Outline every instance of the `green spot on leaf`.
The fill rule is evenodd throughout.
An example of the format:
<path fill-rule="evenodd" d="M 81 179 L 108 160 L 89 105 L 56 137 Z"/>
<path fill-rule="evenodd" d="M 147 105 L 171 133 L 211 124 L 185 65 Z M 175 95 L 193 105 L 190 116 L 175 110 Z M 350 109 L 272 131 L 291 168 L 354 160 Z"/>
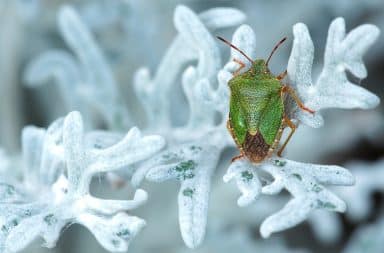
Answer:
<path fill-rule="evenodd" d="M 15 190 L 14 186 L 3 183 L 0 183 L 0 187 L 3 187 L 4 188 L 4 192 L 3 192 L 6 196 L 10 196 L 14 194 L 15 194 L 16 190 Z"/>
<path fill-rule="evenodd" d="M 122 238 L 128 238 L 130 235 L 130 231 L 128 229 L 124 229 L 116 233 L 116 235 Z"/>
<path fill-rule="evenodd" d="M 243 180 L 247 182 L 248 182 L 253 179 L 253 174 L 251 172 L 247 171 L 243 171 L 241 174 Z"/>
<path fill-rule="evenodd" d="M 52 214 L 50 214 L 44 217 L 44 222 L 48 225 L 52 225 L 58 222 L 57 218 Z"/>
<path fill-rule="evenodd" d="M 287 162 L 283 160 L 279 160 L 278 159 L 274 160 L 274 165 L 281 167 L 285 166 Z"/>
<path fill-rule="evenodd" d="M 7 233 L 9 232 L 11 228 L 16 227 L 19 223 L 17 219 L 14 219 L 10 221 L 9 224 L 5 225 L 4 224 L 1 228 L 1 230 L 3 233 Z"/>
<path fill-rule="evenodd" d="M 102 147 L 100 144 L 96 143 L 94 145 L 95 150 L 96 149 L 101 149 Z"/>
<path fill-rule="evenodd" d="M 329 202 L 324 202 L 320 200 L 317 200 L 317 203 L 318 207 L 328 209 L 335 209 L 336 207 L 335 205 Z"/>
<path fill-rule="evenodd" d="M 196 151 L 200 151 L 203 149 L 199 146 L 192 145 L 191 147 L 190 145 L 190 149 L 193 151 L 198 152 Z"/>
<path fill-rule="evenodd" d="M 193 160 L 189 160 L 184 162 L 179 163 L 179 165 L 175 167 L 176 171 L 183 172 L 188 170 L 192 170 L 194 169 L 196 165 L 194 161 Z"/>
<path fill-rule="evenodd" d="M 116 240 L 112 240 L 111 242 L 115 247 L 119 247 L 120 243 L 120 241 Z"/>
<path fill-rule="evenodd" d="M 177 178 L 181 180 L 190 179 L 194 177 L 195 176 L 194 172 L 193 172 L 196 166 L 196 163 L 192 160 L 187 160 L 189 161 L 185 161 L 178 164 L 175 168 L 176 171 L 179 172 Z"/>
<path fill-rule="evenodd" d="M 17 221 L 19 220 L 15 219 L 11 221 L 11 226 L 15 227 L 16 226 L 20 223 Z"/>
<path fill-rule="evenodd" d="M 187 188 L 183 190 L 183 194 L 184 196 L 192 198 L 192 197 L 194 193 L 194 189 L 190 188 Z"/>
<path fill-rule="evenodd" d="M 302 178 L 300 174 L 294 173 L 291 175 L 293 176 L 299 180 L 302 181 Z"/>
<path fill-rule="evenodd" d="M 322 187 L 316 184 L 312 187 L 312 191 L 317 192 L 317 193 L 322 191 L 323 190 Z"/>
<path fill-rule="evenodd" d="M 1 228 L 1 231 L 4 233 L 8 233 L 8 229 L 4 224 Z"/>

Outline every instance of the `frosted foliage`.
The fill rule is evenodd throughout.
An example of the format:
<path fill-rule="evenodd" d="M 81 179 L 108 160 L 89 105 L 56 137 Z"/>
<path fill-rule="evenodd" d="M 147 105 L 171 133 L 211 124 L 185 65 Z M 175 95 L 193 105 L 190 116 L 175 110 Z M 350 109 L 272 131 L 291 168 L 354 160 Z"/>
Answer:
<path fill-rule="evenodd" d="M 373 224 L 371 224 L 357 229 L 352 236 L 349 241 L 346 247 L 341 253 L 367 253 L 365 252 L 374 253 L 379 253 L 383 252 L 384 228 L 384 219 L 382 218 Z"/>
<path fill-rule="evenodd" d="M 146 192 L 140 189 L 136 190 L 132 200 L 124 200 L 102 199 L 94 197 L 89 193 L 89 185 L 93 176 L 99 173 L 113 171 L 146 159 L 164 147 L 164 140 L 159 136 L 142 136 L 137 128 L 132 128 L 123 139 L 107 147 L 96 138 L 99 134 L 84 134 L 82 116 L 77 112 L 72 112 L 63 119 L 56 120 L 47 130 L 34 127 L 26 127 L 23 131 L 23 160 L 25 168 L 24 181 L 15 185 L 10 185 L 4 182 L 1 186 L 2 201 L 0 205 L 1 228 L 0 237 L 0 247 L 2 252 L 16 252 L 21 250 L 37 237 L 43 237 L 45 247 L 54 247 L 63 229 L 73 223 L 78 223 L 88 228 L 106 250 L 120 252 L 126 251 L 130 242 L 145 224 L 144 220 L 126 213 L 126 211 L 133 209 L 143 204 L 147 198 Z"/>
<path fill-rule="evenodd" d="M 170 105 L 170 95 L 179 73 L 184 71 L 183 86 L 189 101 L 191 110 L 189 126 L 195 124 L 204 125 L 211 125 L 213 120 L 211 116 L 216 108 L 210 108 L 203 104 L 199 103 L 203 99 L 198 92 L 203 88 L 208 88 L 210 91 L 210 85 L 216 82 L 217 71 L 221 68 L 220 56 L 215 38 L 209 32 L 209 30 L 213 31 L 220 28 L 237 25 L 243 21 L 245 17 L 244 14 L 237 10 L 229 8 L 218 8 L 212 9 L 197 15 L 185 6 L 178 6 L 175 11 L 174 18 L 175 27 L 179 33 L 173 41 L 163 58 L 153 78 L 151 77 L 148 69 L 144 68 L 140 69 L 136 74 L 135 79 L 135 91 L 145 110 L 147 115 L 148 123 L 149 128 L 153 127 L 168 130 L 173 127 L 171 126 Z M 195 60 L 199 60 L 196 67 L 190 67 L 184 70 L 186 64 Z M 209 92 L 208 95 L 217 94 L 214 92 Z M 195 131 L 192 133 L 197 133 L 200 131 Z"/>
<path fill-rule="evenodd" d="M 53 78 L 70 110 L 79 110 L 85 118 L 75 111 L 55 121 L 46 129 L 29 126 L 24 128 L 22 135 L 22 169 L 12 168 L 8 158 L 0 152 L 0 252 L 15 252 L 21 250 L 38 237 L 42 237 L 46 247 L 54 247 L 63 229 L 76 222 L 86 227 L 106 250 L 119 252 L 126 251 L 129 244 L 145 224 L 144 220 L 127 213 L 146 202 L 147 193 L 139 187 L 143 181 L 160 182 L 170 180 L 179 181 L 178 204 L 180 232 L 185 243 L 189 248 L 195 248 L 202 243 L 206 232 L 208 207 L 212 177 L 217 169 L 222 151 L 235 145 L 227 129 L 229 94 L 228 83 L 239 66 L 233 59 L 242 60 L 246 65 L 245 71 L 251 66 L 248 60 L 232 48 L 229 61 L 223 66 L 218 45 L 224 46 L 211 34 L 220 29 L 240 25 L 245 19 L 244 13 L 232 8 L 216 8 L 197 14 L 181 4 L 174 12 L 174 24 L 177 34 L 153 75 L 148 68 L 140 68 L 134 76 L 133 89 L 144 110 L 147 125 L 144 129 L 145 133 L 162 135 L 142 136 L 138 128 L 133 128 L 123 137 L 120 130 L 126 129 L 130 121 L 111 70 L 90 31 L 73 8 L 68 6 L 61 7 L 58 14 L 59 31 L 73 55 L 63 50 L 50 50 L 30 63 L 24 76 L 27 86 L 36 87 Z M 346 211 L 346 203 L 332 192 L 327 187 L 353 185 L 355 180 L 349 171 L 339 166 L 308 164 L 273 156 L 256 165 L 243 158 L 231 163 L 223 178 L 224 182 L 235 182 L 240 192 L 237 203 L 241 208 L 255 203 L 261 195 L 276 195 L 286 190 L 289 194 L 271 198 L 264 207 L 258 206 L 264 214 L 260 229 L 262 237 L 267 238 L 273 233 L 288 229 L 306 220 L 312 224 L 318 237 L 325 241 L 331 241 L 339 232 L 333 215 L 326 211 L 342 212 Z M 346 35 L 344 20 L 339 18 L 331 23 L 326 47 L 323 68 L 315 83 L 311 82 L 314 47 L 307 28 L 304 24 L 296 24 L 293 28 L 294 38 L 292 51 L 288 64 L 288 84 L 292 85 L 306 106 L 316 111 L 314 115 L 299 110 L 291 100 L 286 103 L 286 113 L 296 123 L 302 123 L 318 128 L 324 123 L 320 111 L 326 108 L 372 108 L 380 102 L 377 96 L 347 80 L 347 71 L 361 80 L 368 75 L 361 58 L 378 36 L 379 30 L 373 25 L 361 25 Z M 226 231 L 216 231 L 214 238 L 208 235 L 207 252 L 231 252 L 236 251 L 251 252 L 291 252 L 279 241 L 274 245 L 267 243 L 253 244 L 245 232 L 233 233 Z M 132 200 L 101 199 L 92 196 L 89 189 L 92 177 L 101 173 L 108 173 L 110 178 L 127 179 L 137 188 Z M 241 25 L 236 29 L 231 42 L 252 58 L 256 59 L 256 35 L 248 25 Z M 362 209 L 371 188 L 367 188 L 363 177 L 358 183 L 359 191 L 352 215 L 363 216 L 368 211 Z M 108 126 L 108 131 L 84 131 L 84 127 L 97 122 L 101 115 Z M 181 85 L 188 108 L 177 108 L 175 91 L 181 90 L 176 85 Z M 186 124 L 175 126 L 175 111 L 189 112 Z M 109 18 L 98 24 L 90 21 L 96 27 L 108 24 Z M 353 202 L 354 198 L 340 190 L 340 194 Z M 371 174 L 380 179 L 381 171 L 375 169 Z M 214 240 L 213 246 L 221 248 L 210 248 L 209 240 Z M 323 227 L 331 223 L 335 229 Z M 280 210 L 272 214 L 270 208 Z M 381 190 L 378 178 L 376 186 Z M 2 175 L 9 174 L 11 179 Z M 18 180 L 21 173 L 23 180 Z"/>
<path fill-rule="evenodd" d="M 323 209 L 331 211 L 344 212 L 346 208 L 346 204 L 339 198 L 323 186 L 328 185 L 351 185 L 355 182 L 353 176 L 345 169 L 338 166 L 328 166 L 300 163 L 280 158 L 272 158 L 260 164 L 252 164 L 244 159 L 236 161 L 231 165 L 224 177 L 224 181 L 228 182 L 229 180 L 234 179 L 239 187 L 242 194 L 238 201 L 239 206 L 248 205 L 257 199 L 261 193 L 269 195 L 278 194 L 285 188 L 293 197 L 280 211 L 270 216 L 263 221 L 260 230 L 263 237 L 269 237 L 271 233 L 281 231 L 290 228 L 307 219 L 310 212 L 316 209 Z M 256 172 L 262 170 L 273 176 L 274 181 L 261 187 L 258 181 Z"/>
<path fill-rule="evenodd" d="M 384 160 L 380 160 L 374 163 L 360 162 L 351 162 L 345 165 L 349 169 L 352 171 L 356 179 L 355 185 L 350 188 L 338 188 L 337 192 L 348 204 L 348 208 L 346 212 L 347 217 L 354 222 L 360 222 L 370 216 L 374 206 L 372 197 L 375 193 L 384 191 Z M 307 220 L 314 226 L 312 226 L 317 236 L 321 239 L 326 242 L 334 240 L 341 236 L 342 232 L 340 229 L 340 222 L 337 216 L 329 214 L 327 217 L 319 213 L 312 219 Z M 356 245 L 364 246 L 364 241 L 371 242 L 371 240 L 364 237 L 365 239 L 360 240 Z M 377 238 L 372 239 L 373 246 L 375 245 Z M 363 236 L 363 231 L 362 233 L 358 236 Z M 325 225 L 325 223 L 329 223 L 330 225 Z"/>
<path fill-rule="evenodd" d="M 347 216 L 354 221 L 358 221 L 364 219 L 368 217 L 373 207 L 373 204 L 371 196 L 376 192 L 384 192 L 384 161 L 383 159 L 374 163 L 352 162 L 345 166 L 352 171 L 356 178 L 356 183 L 354 187 L 350 189 L 339 189 L 339 193 L 342 197 L 348 201 L 348 207 Z"/>
<path fill-rule="evenodd" d="M 307 220 L 308 224 L 310 225 L 314 235 L 318 240 L 325 244 L 330 244 L 338 242 L 341 238 L 343 230 L 343 226 L 342 221 L 334 212 L 329 212 L 324 209 L 318 209 L 310 214 Z M 345 200 L 348 206 L 347 211 L 349 210 L 349 204 L 352 202 Z M 343 198 L 343 195 L 340 196 Z M 349 189 L 353 187 L 347 188 Z"/>
<path fill-rule="evenodd" d="M 325 64 L 317 82 L 313 85 L 311 79 L 311 72 L 313 57 L 313 45 L 305 24 L 296 24 L 293 29 L 295 38 L 291 55 L 288 66 L 289 79 L 306 106 L 317 111 L 314 116 L 296 108 L 296 105 L 287 103 L 287 112 L 293 119 L 311 126 L 321 126 L 322 118 L 318 111 L 324 108 L 334 107 L 343 108 L 370 108 L 376 106 L 379 100 L 375 95 L 366 90 L 351 83 L 347 79 L 345 70 L 349 70 L 353 74 L 360 78 L 366 77 L 366 71 L 361 59 L 362 55 L 378 36 L 378 29 L 372 25 L 364 25 L 357 28 L 345 36 L 344 21 L 338 17 L 330 26 L 325 56 Z M 224 182 L 235 181 L 241 193 L 238 202 L 239 207 L 251 204 L 262 194 L 272 195 L 280 193 L 285 188 L 293 197 L 281 210 L 265 219 L 261 225 L 260 230 L 262 237 L 268 237 L 273 233 L 290 228 L 308 219 L 311 212 L 318 209 L 343 213 L 346 209 L 346 203 L 325 187 L 329 185 L 354 185 L 354 179 L 351 173 L 342 167 L 336 166 L 308 164 L 284 159 L 272 155 L 272 158 L 266 160 L 259 164 L 252 164 L 245 158 L 233 162 L 224 176 Z M 241 26 L 231 42 L 253 58 L 254 54 L 255 38 L 254 32 L 249 27 Z M 273 177 L 273 181 L 262 186 L 257 171 L 262 170 Z M 332 241 L 326 234 L 337 234 L 339 230 L 331 231 L 316 229 L 318 236 L 325 241 Z M 235 62 L 231 61 L 222 70 L 232 74 L 240 66 Z M 232 48 L 231 59 L 239 59 L 246 64 L 247 60 Z M 321 215 L 332 221 L 332 216 Z M 239 32 L 241 28 L 243 32 L 241 36 Z M 317 226 L 313 221 L 314 228 Z"/>
<path fill-rule="evenodd" d="M 67 105 L 69 110 L 78 110 L 87 117 L 84 121 L 88 124 L 93 122 L 92 109 L 96 109 L 111 129 L 120 130 L 126 129 L 129 124 L 129 116 L 118 92 L 118 88 L 111 71 L 101 51 L 89 30 L 74 9 L 68 6 L 64 6 L 59 10 L 58 17 L 58 23 L 59 29 L 66 43 L 74 52 L 76 57 L 65 51 L 56 49 L 47 52 L 38 57 L 30 63 L 25 74 L 25 84 L 31 87 L 35 87 L 49 81 L 53 77 L 59 88 L 62 96 Z"/>
<path fill-rule="evenodd" d="M 175 11 L 174 21 L 178 34 L 167 51 L 152 80 L 147 69 L 142 69 L 137 72 L 135 79 L 135 90 L 146 111 L 149 125 L 147 131 L 157 131 L 167 137 L 169 144 L 167 149 L 155 157 L 141 164 L 132 177 L 132 184 L 138 186 L 144 178 L 151 181 L 160 182 L 171 179 L 179 180 L 181 185 L 178 197 L 179 209 L 179 220 L 182 237 L 188 247 L 194 248 L 200 244 L 204 238 L 211 181 L 211 177 L 218 164 L 221 151 L 232 143 L 225 127 L 225 121 L 227 113 L 228 94 L 227 83 L 231 75 L 220 70 L 221 64 L 220 55 L 216 40 L 208 31 L 239 24 L 244 19 L 244 15 L 235 9 L 227 8 L 212 9 L 197 15 L 185 6 L 178 6 Z M 182 87 L 188 101 L 190 110 L 188 123 L 181 127 L 172 126 L 170 110 L 173 87 L 180 72 L 182 72 Z M 216 112 L 221 115 L 221 120 L 217 125 L 214 121 Z M 186 63 L 190 64 L 197 59 L 197 64 L 185 67 Z"/>
<path fill-rule="evenodd" d="M 323 69 L 315 83 L 312 82 L 312 66 L 314 54 L 314 47 L 307 28 L 304 24 L 298 23 L 293 28 L 294 37 L 293 46 L 287 69 L 288 73 L 289 82 L 298 92 L 306 106 L 316 111 L 326 108 L 347 108 L 345 109 L 357 108 L 368 109 L 377 106 L 380 100 L 377 96 L 363 88 L 352 83 L 348 80 L 346 71 L 348 71 L 356 77 L 363 80 L 367 75 L 367 71 L 362 60 L 363 55 L 374 42 L 378 38 L 379 30 L 376 26 L 368 24 L 360 26 L 354 29 L 346 35 L 344 18 L 337 18 L 330 24 L 325 52 Z M 320 127 L 323 123 L 323 119 L 319 113 L 313 115 L 298 109 L 296 117 L 304 123 L 313 127 Z"/>

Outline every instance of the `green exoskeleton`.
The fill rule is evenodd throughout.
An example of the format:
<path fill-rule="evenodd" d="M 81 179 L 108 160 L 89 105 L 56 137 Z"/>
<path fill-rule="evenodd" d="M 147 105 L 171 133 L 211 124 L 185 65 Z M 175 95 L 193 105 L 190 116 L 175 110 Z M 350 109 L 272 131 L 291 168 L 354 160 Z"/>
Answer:
<path fill-rule="evenodd" d="M 277 76 L 273 75 L 268 68 L 268 64 L 273 54 L 280 45 L 284 42 L 286 38 L 282 39 L 274 48 L 266 61 L 262 59 L 252 60 L 243 52 L 225 39 L 218 37 L 222 41 L 242 54 L 246 59 L 252 63 L 250 69 L 240 74 L 241 69 L 245 67 L 244 63 L 238 59 L 234 59 L 241 67 L 234 72 L 234 76 L 228 83 L 230 90 L 230 103 L 229 118 L 227 122 L 227 127 L 240 151 L 240 155 L 233 158 L 232 161 L 246 156 L 252 163 L 258 163 L 271 156 L 279 145 L 282 134 L 285 127 L 289 127 L 291 131 L 283 144 L 280 148 L 277 153 L 280 156 L 295 131 L 297 127 L 289 118 L 286 114 L 284 103 L 286 99 L 286 94 L 289 94 L 297 104 L 300 109 L 313 114 L 315 112 L 304 105 L 291 87 L 281 81 L 287 76 L 287 70 Z"/>

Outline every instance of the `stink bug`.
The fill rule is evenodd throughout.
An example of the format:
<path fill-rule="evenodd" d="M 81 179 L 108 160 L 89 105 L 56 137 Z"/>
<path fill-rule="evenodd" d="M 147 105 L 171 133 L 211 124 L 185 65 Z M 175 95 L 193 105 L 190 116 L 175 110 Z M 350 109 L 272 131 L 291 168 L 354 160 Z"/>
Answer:
<path fill-rule="evenodd" d="M 253 60 L 242 51 L 226 40 L 220 37 L 216 37 L 243 55 L 253 65 L 246 72 L 240 73 L 241 69 L 245 67 L 244 63 L 237 59 L 233 59 L 241 66 L 234 72 L 234 76 L 228 83 L 230 90 L 230 103 L 229 118 L 227 122 L 227 127 L 240 151 L 240 155 L 233 158 L 232 161 L 246 156 L 252 163 L 258 163 L 271 156 L 279 144 L 284 128 L 289 127 L 291 131 L 287 138 L 277 153 L 279 157 L 297 128 L 297 127 L 289 118 L 286 113 L 284 103 L 286 99 L 286 94 L 289 94 L 297 104 L 300 109 L 313 114 L 315 112 L 304 105 L 291 87 L 281 81 L 287 76 L 287 70 L 277 76 L 273 75 L 268 68 L 268 64 L 272 56 L 277 49 L 287 38 L 282 39 L 274 48 L 266 61 L 262 59 Z"/>

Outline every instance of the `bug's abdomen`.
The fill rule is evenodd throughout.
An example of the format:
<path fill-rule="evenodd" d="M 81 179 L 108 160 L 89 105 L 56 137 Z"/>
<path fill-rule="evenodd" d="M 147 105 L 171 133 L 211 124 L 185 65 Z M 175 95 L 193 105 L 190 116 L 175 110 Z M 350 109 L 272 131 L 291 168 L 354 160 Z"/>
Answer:
<path fill-rule="evenodd" d="M 260 162 L 266 158 L 269 154 L 270 149 L 270 145 L 266 143 L 261 133 L 259 132 L 258 132 L 254 135 L 252 135 L 248 132 L 246 135 L 245 140 L 242 146 L 242 150 L 243 150 L 245 156 L 252 162 L 256 163 Z"/>

